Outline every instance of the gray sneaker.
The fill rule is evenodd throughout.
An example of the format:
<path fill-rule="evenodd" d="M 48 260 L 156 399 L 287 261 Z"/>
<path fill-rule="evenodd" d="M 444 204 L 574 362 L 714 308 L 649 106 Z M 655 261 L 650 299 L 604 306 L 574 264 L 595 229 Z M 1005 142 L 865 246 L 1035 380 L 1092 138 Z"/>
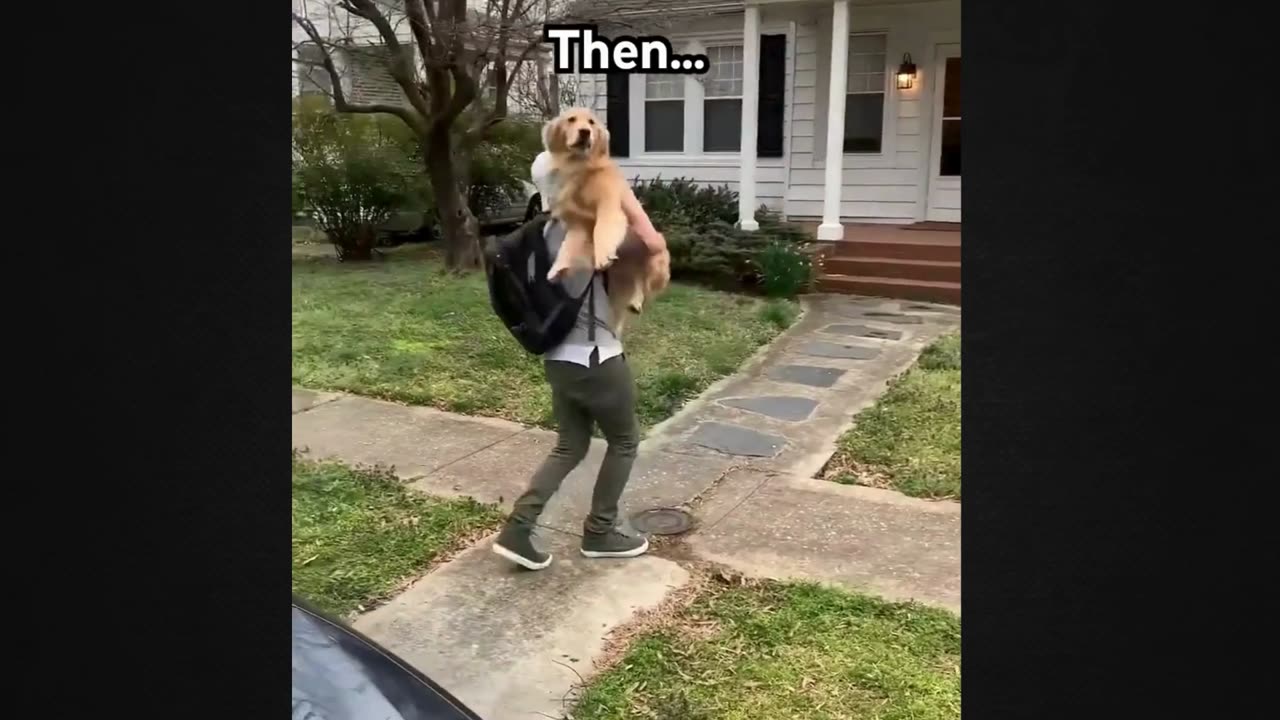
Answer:
<path fill-rule="evenodd" d="M 532 544 L 532 529 L 512 524 L 507 524 L 495 540 L 491 548 L 494 553 L 529 570 L 539 570 L 544 569 L 550 565 L 553 557 L 548 553 L 541 552 Z"/>
<path fill-rule="evenodd" d="M 648 541 L 643 537 L 636 537 L 625 535 L 615 528 L 604 533 L 584 532 L 581 550 L 582 555 L 589 558 L 627 558 L 639 556 L 647 552 L 649 545 Z"/>

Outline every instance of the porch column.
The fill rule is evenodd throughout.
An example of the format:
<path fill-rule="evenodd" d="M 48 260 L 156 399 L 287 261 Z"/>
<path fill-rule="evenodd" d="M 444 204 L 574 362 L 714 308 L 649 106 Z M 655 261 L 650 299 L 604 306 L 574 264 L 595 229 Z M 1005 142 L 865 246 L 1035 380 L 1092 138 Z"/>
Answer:
<path fill-rule="evenodd" d="M 840 209 L 842 189 L 842 169 L 845 109 L 848 78 L 849 0 L 833 0 L 832 37 L 828 97 L 828 106 L 823 207 L 823 218 L 817 232 L 818 240 L 837 240 L 843 238 L 843 228 L 840 222 Z"/>
<path fill-rule="evenodd" d="M 759 227 L 754 217 L 756 206 L 756 176 L 760 34 L 759 27 L 759 6 L 747 4 L 744 9 L 743 72 L 743 83 L 741 109 L 741 134 L 739 196 L 739 227 L 747 231 L 756 231 Z"/>

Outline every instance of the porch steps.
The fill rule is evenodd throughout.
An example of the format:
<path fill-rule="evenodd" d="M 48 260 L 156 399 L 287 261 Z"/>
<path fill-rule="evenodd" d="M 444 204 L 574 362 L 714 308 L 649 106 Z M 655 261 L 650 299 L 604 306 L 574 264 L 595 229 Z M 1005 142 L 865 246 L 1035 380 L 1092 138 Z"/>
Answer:
<path fill-rule="evenodd" d="M 827 292 L 950 304 L 961 305 L 961 286 L 959 282 L 927 281 L 910 279 L 832 274 L 827 273 L 819 278 L 816 288 L 821 292 Z"/>
<path fill-rule="evenodd" d="M 960 265 L 959 261 L 909 259 L 894 257 L 831 257 L 825 260 L 824 271 L 829 275 L 872 277 L 939 282 L 959 283 L 961 279 Z"/>
<path fill-rule="evenodd" d="M 818 281 L 818 291 L 944 303 L 959 305 L 961 301 L 961 233 L 957 229 L 932 227 L 922 224 L 911 226 L 849 223 L 845 225 L 843 239 L 824 243 L 823 272 Z"/>

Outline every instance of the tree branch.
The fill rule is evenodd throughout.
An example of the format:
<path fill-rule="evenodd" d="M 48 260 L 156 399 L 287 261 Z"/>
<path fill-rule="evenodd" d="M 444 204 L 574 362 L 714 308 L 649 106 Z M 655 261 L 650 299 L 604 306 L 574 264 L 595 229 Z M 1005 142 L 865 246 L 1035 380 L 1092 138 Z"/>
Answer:
<path fill-rule="evenodd" d="M 368 21 L 375 27 L 387 48 L 390 57 L 389 70 L 410 103 L 424 117 L 430 114 L 430 110 L 425 99 L 421 95 L 421 89 L 417 81 L 416 71 L 409 54 L 401 44 L 392 25 L 372 0 L 340 0 L 337 5 L 350 13 Z"/>

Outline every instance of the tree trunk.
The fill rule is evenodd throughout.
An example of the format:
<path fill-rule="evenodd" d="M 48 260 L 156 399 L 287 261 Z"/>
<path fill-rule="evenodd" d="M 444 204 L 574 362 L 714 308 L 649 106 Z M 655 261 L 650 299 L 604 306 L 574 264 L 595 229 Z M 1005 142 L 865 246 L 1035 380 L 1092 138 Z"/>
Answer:
<path fill-rule="evenodd" d="M 553 72 L 548 79 L 549 93 L 549 103 L 550 119 L 558 116 L 561 110 L 560 104 L 561 100 L 561 94 L 559 80 L 559 75 Z"/>
<path fill-rule="evenodd" d="M 456 166 L 452 151 L 452 139 L 447 128 L 429 133 L 426 144 L 425 160 L 440 217 L 442 233 L 446 248 L 446 268 L 455 271 L 478 269 L 480 260 L 479 223 L 469 209 L 463 185 L 463 179 Z"/>

